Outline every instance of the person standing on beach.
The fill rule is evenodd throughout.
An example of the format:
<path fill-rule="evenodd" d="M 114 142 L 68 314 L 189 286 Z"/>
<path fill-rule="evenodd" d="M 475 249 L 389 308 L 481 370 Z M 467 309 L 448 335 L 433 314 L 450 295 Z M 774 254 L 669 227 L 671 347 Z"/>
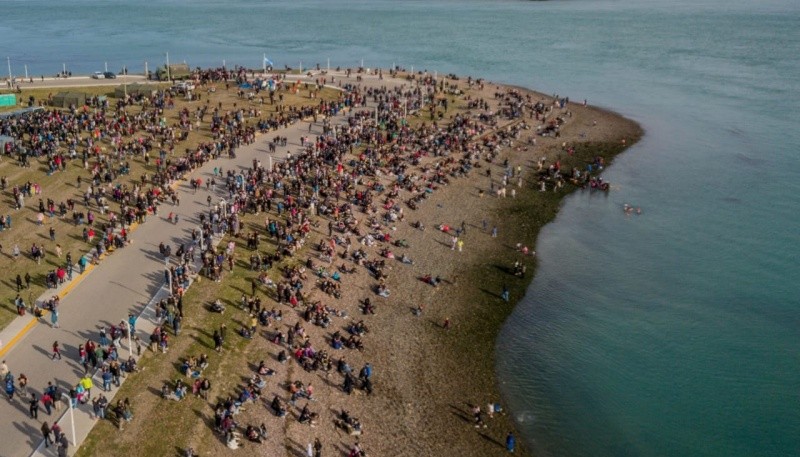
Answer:
<path fill-rule="evenodd" d="M 506 448 L 510 454 L 515 452 L 515 437 L 512 432 L 507 433 L 506 442 Z"/>

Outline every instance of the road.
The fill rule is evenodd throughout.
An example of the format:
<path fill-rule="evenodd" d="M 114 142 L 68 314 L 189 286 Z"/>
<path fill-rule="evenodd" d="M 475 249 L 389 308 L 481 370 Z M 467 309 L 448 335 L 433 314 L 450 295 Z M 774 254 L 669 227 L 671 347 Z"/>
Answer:
<path fill-rule="evenodd" d="M 143 75 L 129 75 L 125 76 L 119 76 L 115 79 L 94 79 L 88 76 L 76 76 L 65 78 L 61 78 L 45 77 L 43 81 L 41 78 L 33 78 L 32 83 L 30 80 L 24 81 L 21 77 L 15 81 L 23 91 L 27 89 L 54 88 L 86 87 L 95 86 L 118 86 L 123 84 L 144 83 L 148 82 Z M 157 81 L 148 81 L 151 83 L 157 83 Z"/>

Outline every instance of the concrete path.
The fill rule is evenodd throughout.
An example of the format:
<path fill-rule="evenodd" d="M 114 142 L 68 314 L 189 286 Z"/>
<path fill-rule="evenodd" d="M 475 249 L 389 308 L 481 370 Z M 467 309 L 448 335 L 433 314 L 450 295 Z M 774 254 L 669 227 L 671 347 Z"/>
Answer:
<path fill-rule="evenodd" d="M 131 84 L 158 83 L 158 81 L 147 81 L 143 75 L 120 75 L 113 79 L 94 79 L 89 76 L 75 76 L 64 78 L 45 77 L 44 79 L 33 77 L 33 82 L 18 77 L 15 83 L 14 88 L 18 85 L 23 91 L 32 89 L 49 88 L 62 88 L 79 87 L 102 86 L 119 86 L 125 84 Z M 5 89 L 9 89 L 6 82 L 1 82 L 0 87 Z"/>
<path fill-rule="evenodd" d="M 181 206 L 162 205 L 157 216 L 152 216 L 129 235 L 132 244 L 108 256 L 61 300 L 59 328 L 51 328 L 46 324 L 35 325 L 11 347 L 3 358 L 16 379 L 22 372 L 29 378 L 29 389 L 39 396 L 49 380 L 59 385 L 62 391 L 67 391 L 78 382 L 84 370 L 78 362 L 78 346 L 90 339 L 98 341 L 100 325 L 107 327 L 127 320 L 128 312 L 138 314 L 144 312 L 137 323 L 137 333 L 144 343 L 156 322 L 151 304 L 161 298 L 160 294 L 166 293 L 164 286 L 165 262 L 157 250 L 161 241 L 174 246 L 191 241 L 191 229 L 198 227 L 198 213 L 208 210 L 206 199 L 210 192 L 202 189 L 194 193 L 187 182 L 180 182 L 178 189 L 181 194 Z M 70 456 L 74 451 L 69 410 L 64 402 L 61 411 L 49 415 L 40 407 L 38 421 L 29 417 L 27 401 L 16 398 L 12 401 L 0 401 L 0 418 L 4 419 L 0 428 L 0 457 L 37 455 L 55 456 L 55 447 L 44 448 L 40 428 L 43 420 L 51 424 L 61 417 L 59 423 L 70 441 Z M 314 125 L 310 133 L 307 122 L 302 121 L 280 131 L 259 136 L 254 144 L 237 149 L 237 159 L 219 159 L 210 162 L 189 176 L 209 181 L 214 167 L 222 166 L 225 170 L 250 168 L 253 159 L 260 159 L 265 167 L 269 156 L 267 142 L 276 135 L 288 137 L 288 146 L 275 152 L 273 160 L 285 159 L 287 150 L 296 151 L 300 146 L 300 137 L 321 135 L 321 125 Z M 77 443 L 84 441 L 95 422 L 91 415 L 91 404 L 78 406 L 73 412 Z M 406 81 L 385 79 L 380 81 L 376 76 L 364 76 L 362 82 L 356 83 L 355 78 L 347 79 L 341 74 L 334 74 L 337 80 L 368 86 L 394 86 Z M 53 341 L 59 341 L 64 359 L 51 361 Z M 8 328 L 22 329 L 30 323 L 30 318 L 13 322 Z M 173 211 L 181 217 L 178 225 L 168 222 L 165 215 Z M 127 341 L 123 341 L 119 356 L 128 357 Z M 94 397 L 102 383 L 95 377 Z M 341 114 L 334 122 L 343 122 L 347 116 Z M 114 391 L 105 395 L 111 400 Z M 216 201 L 223 195 L 214 195 Z"/>

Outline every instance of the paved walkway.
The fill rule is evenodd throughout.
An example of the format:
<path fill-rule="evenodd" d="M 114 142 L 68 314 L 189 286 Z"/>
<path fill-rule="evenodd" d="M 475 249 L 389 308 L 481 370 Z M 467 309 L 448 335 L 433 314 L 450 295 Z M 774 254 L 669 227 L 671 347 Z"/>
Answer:
<path fill-rule="evenodd" d="M 198 214 L 208 209 L 206 199 L 210 192 L 201 189 L 194 194 L 187 182 L 181 182 L 178 189 L 181 194 L 181 206 L 173 207 L 168 204 L 129 235 L 132 244 L 107 257 L 61 300 L 59 328 L 52 328 L 47 324 L 33 325 L 7 352 L 3 358 L 14 375 L 25 374 L 29 380 L 29 388 L 39 396 L 49 380 L 59 385 L 63 393 L 75 385 L 84 372 L 78 361 L 78 346 L 90 339 L 99 340 L 99 326 L 109 327 L 127 319 L 128 313 L 143 313 L 137 324 L 137 333 L 145 344 L 155 323 L 154 312 L 150 304 L 160 299 L 164 292 L 164 260 L 157 250 L 161 241 L 174 245 L 190 241 L 192 229 L 199 225 Z M 59 423 L 70 442 L 70 456 L 74 453 L 71 416 L 64 402 L 61 411 L 48 416 L 41 407 L 38 420 L 30 419 L 26 400 L 16 398 L 12 401 L 0 401 L 0 418 L 4 418 L 0 431 L 0 456 L 56 456 L 54 447 L 44 448 L 40 427 L 44 420 L 51 425 L 60 417 Z M 209 181 L 214 167 L 221 166 L 226 170 L 250 168 L 253 159 L 259 159 L 266 167 L 269 156 L 267 142 L 276 135 L 286 136 L 289 142 L 287 149 L 294 150 L 300 147 L 300 136 L 321 135 L 321 126 L 316 124 L 310 133 L 307 122 L 299 122 L 284 130 L 260 136 L 254 144 L 238 149 L 236 159 L 220 159 L 209 162 L 189 176 Z M 91 404 L 78 406 L 73 412 L 77 442 L 82 443 L 96 421 L 91 417 Z M 360 84 L 364 86 L 390 86 L 399 81 L 366 76 Z M 59 361 L 50 360 L 53 341 L 60 342 L 64 359 Z M 13 321 L 6 330 L 26 328 L 30 323 L 30 317 Z M 178 224 L 169 223 L 164 217 L 171 211 L 181 216 Z M 123 341 L 119 356 L 128 357 L 127 341 Z M 274 153 L 274 161 L 286 156 L 286 148 Z M 355 78 L 347 79 L 335 73 L 337 81 L 355 83 Z M 95 377 L 95 390 L 103 385 Z M 344 121 L 346 116 L 340 115 L 335 121 Z M 111 401 L 114 391 L 105 394 Z M 52 296 L 52 291 L 42 298 Z"/>

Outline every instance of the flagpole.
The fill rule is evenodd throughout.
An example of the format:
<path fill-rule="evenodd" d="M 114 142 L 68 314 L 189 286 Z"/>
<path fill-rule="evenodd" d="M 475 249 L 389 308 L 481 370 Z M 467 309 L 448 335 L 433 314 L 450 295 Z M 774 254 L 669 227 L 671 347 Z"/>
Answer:
<path fill-rule="evenodd" d="M 263 56 L 262 67 L 263 72 L 266 73 L 267 61 L 266 63 L 267 57 L 266 59 L 266 55 L 264 52 Z"/>

